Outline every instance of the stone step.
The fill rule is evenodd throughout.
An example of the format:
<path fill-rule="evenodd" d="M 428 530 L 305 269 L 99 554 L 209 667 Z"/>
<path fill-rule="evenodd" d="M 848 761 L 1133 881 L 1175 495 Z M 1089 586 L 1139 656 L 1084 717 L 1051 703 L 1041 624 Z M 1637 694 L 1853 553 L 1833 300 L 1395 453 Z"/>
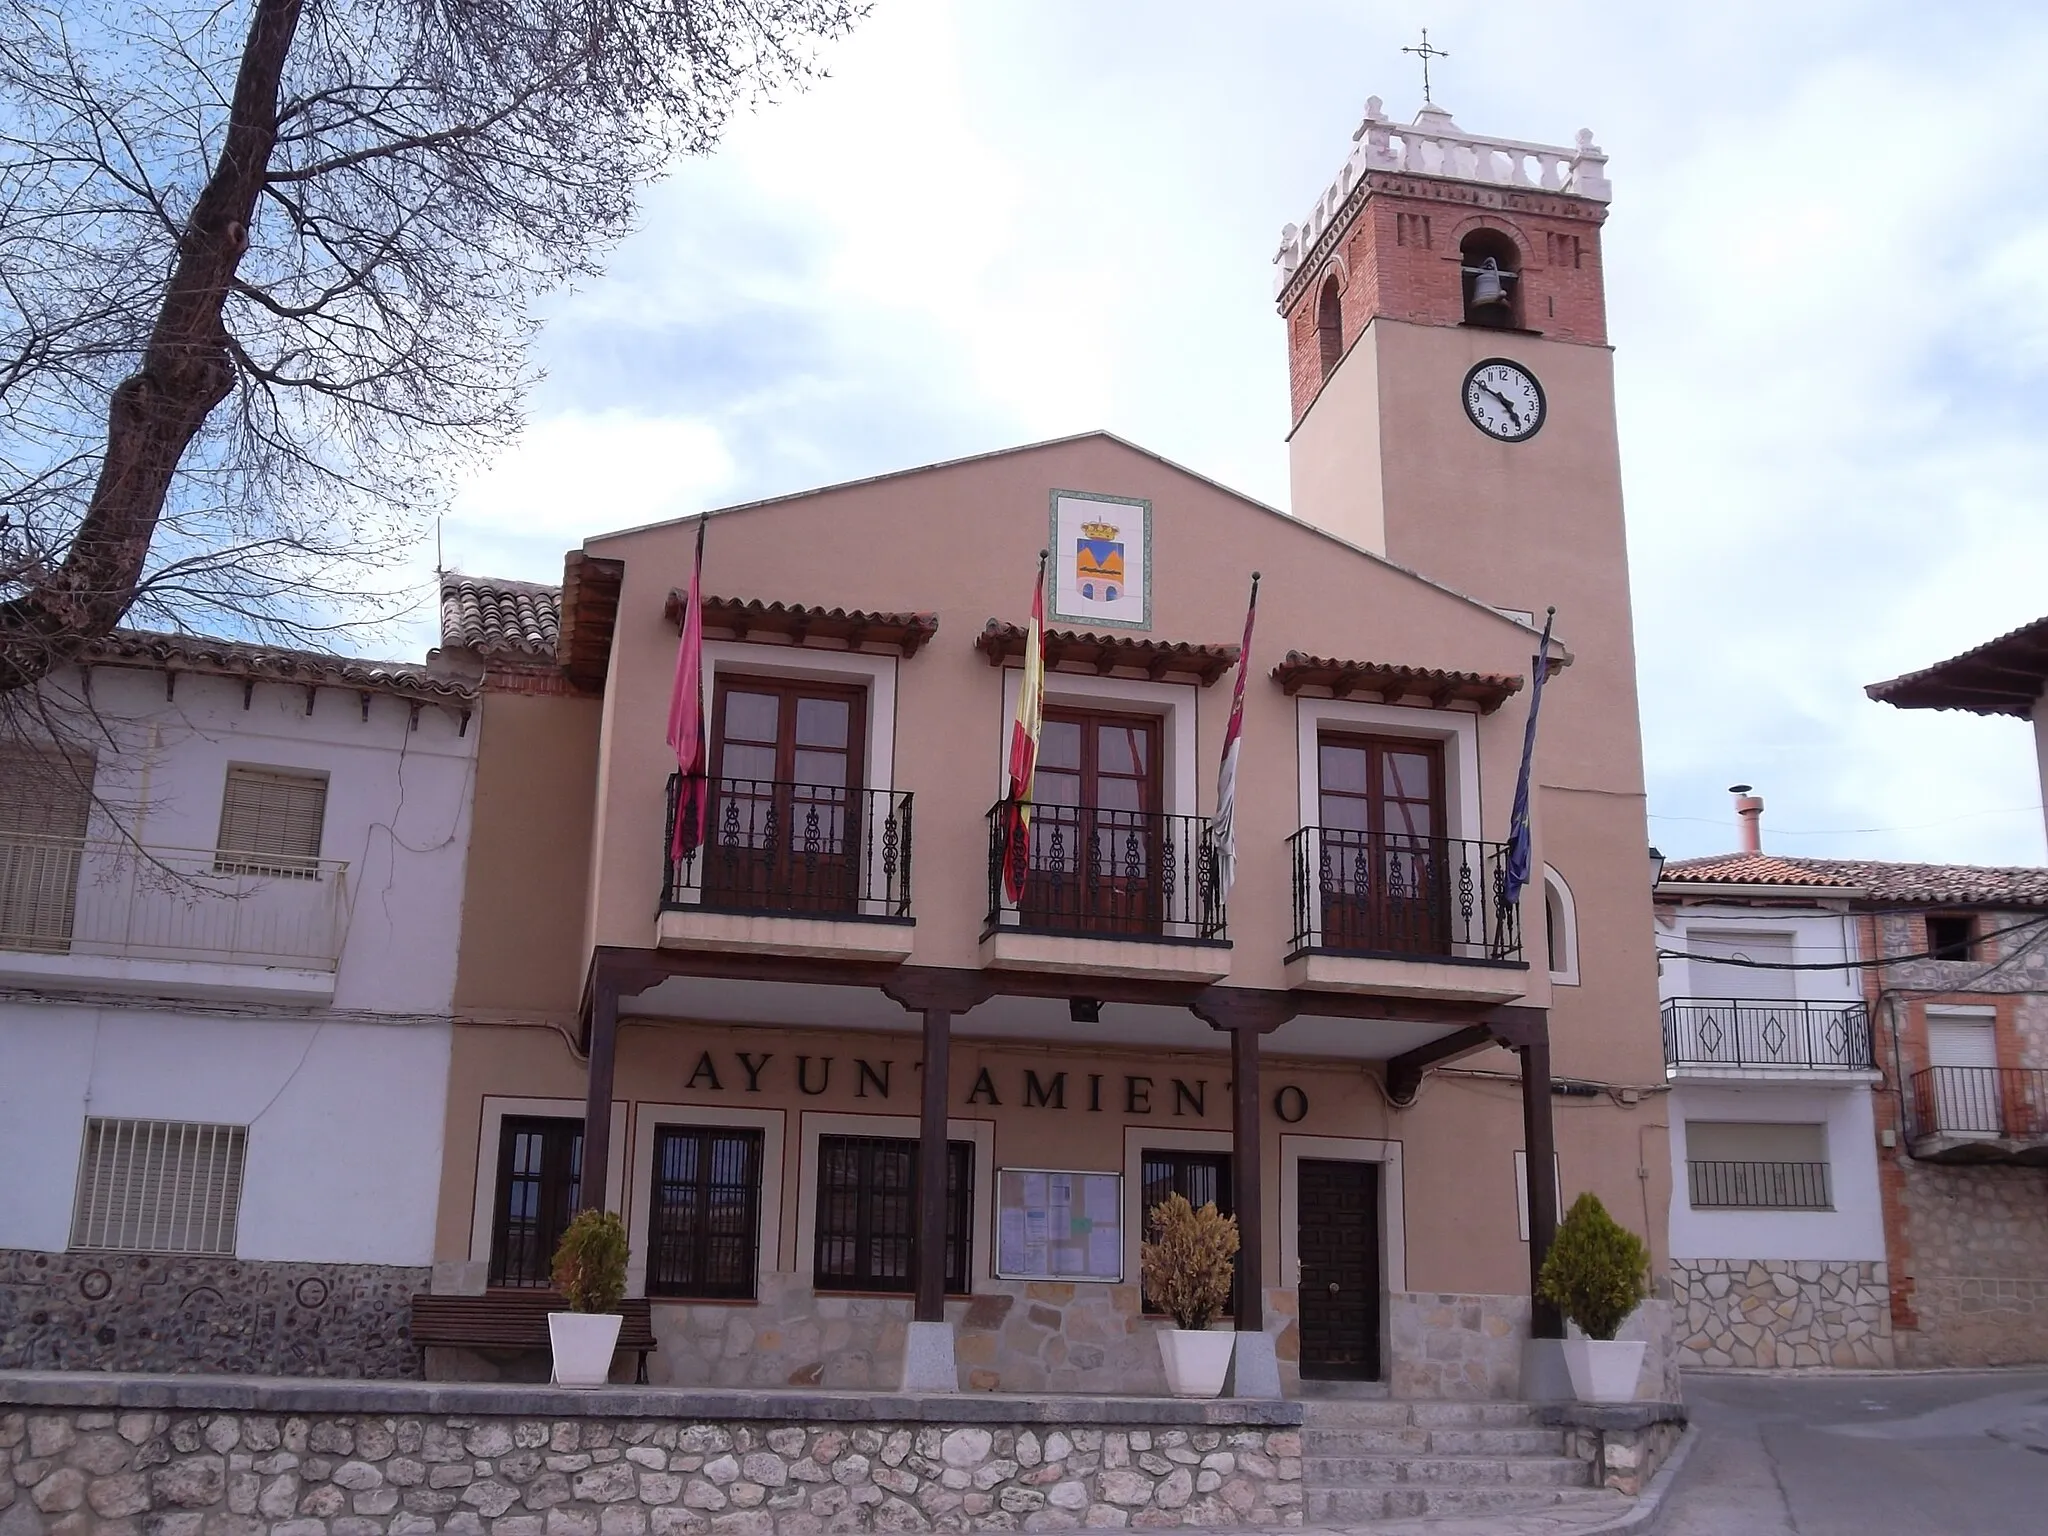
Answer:
<path fill-rule="evenodd" d="M 1536 1406 L 1528 1403 L 1491 1401 L 1469 1402 L 1445 1401 L 1416 1401 L 1409 1404 L 1412 1424 L 1431 1429 L 1514 1428 L 1540 1427 Z"/>
<path fill-rule="evenodd" d="M 1405 1424 L 1395 1427 L 1369 1427 L 1334 1429 L 1308 1428 L 1303 1435 L 1304 1454 L 1311 1456 L 1338 1456 L 1428 1454 L 1432 1449 L 1432 1431 Z M 1480 1432 L 1435 1431 L 1437 1435 L 1457 1433 L 1486 1433 Z M 1491 1433 L 1519 1433 L 1515 1431 L 1496 1431 Z"/>
<path fill-rule="evenodd" d="M 1557 1457 L 1566 1454 L 1565 1432 L 1557 1428 L 1505 1428 L 1451 1429 L 1439 1428 L 1420 1432 L 1428 1437 L 1427 1452 L 1438 1455 L 1533 1456 Z"/>
<path fill-rule="evenodd" d="M 1309 1456 L 1303 1460 L 1303 1482 L 1308 1488 L 1422 1484 L 1449 1487 L 1584 1487 L 1590 1484 L 1591 1463 L 1560 1455 L 1497 1456 L 1413 1455 L 1409 1456 Z"/>
<path fill-rule="evenodd" d="M 1538 1488 L 1516 1487 L 1468 1488 L 1375 1485 L 1358 1487 L 1308 1489 L 1303 1516 L 1308 1524 L 1346 1523 L 1387 1518 L 1468 1515 L 1614 1503 L 1614 1495 L 1586 1488 Z"/>
<path fill-rule="evenodd" d="M 1325 1429 L 1334 1430 L 1399 1427 L 1411 1425 L 1411 1404 L 1405 1401 L 1360 1399 L 1356 1400 L 1304 1400 L 1305 1418 L 1304 1429 L 1309 1435 Z"/>

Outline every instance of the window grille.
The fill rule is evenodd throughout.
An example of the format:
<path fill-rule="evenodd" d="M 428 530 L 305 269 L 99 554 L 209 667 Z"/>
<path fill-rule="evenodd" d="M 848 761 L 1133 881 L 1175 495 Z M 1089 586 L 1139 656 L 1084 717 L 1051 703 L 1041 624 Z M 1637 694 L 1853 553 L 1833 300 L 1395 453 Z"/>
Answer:
<path fill-rule="evenodd" d="M 246 1128 L 238 1126 L 164 1121 L 93 1118 L 87 1121 L 70 1244 L 72 1249 L 233 1255 L 245 1157 Z"/>
<path fill-rule="evenodd" d="M 819 1143 L 814 1283 L 821 1289 L 890 1292 L 911 1292 L 915 1281 L 918 1140 L 853 1136 L 820 1136 Z M 967 1293 L 971 1251 L 973 1152 L 971 1143 L 954 1141 L 947 1146 L 945 1289 L 954 1295 Z"/>
<path fill-rule="evenodd" d="M 1149 1237 L 1152 1230 L 1151 1211 L 1171 1194 L 1179 1193 L 1196 1209 L 1213 1202 L 1221 1215 L 1233 1214 L 1231 1154 L 1222 1152 L 1146 1149 L 1142 1155 L 1142 1185 L 1141 1228 Z M 1143 1300 L 1143 1311 L 1151 1315 L 1164 1315 L 1147 1294 Z M 1234 1301 L 1226 1307 L 1225 1315 L 1234 1315 Z"/>
<path fill-rule="evenodd" d="M 551 1287 L 553 1253 L 578 1204 L 584 1123 L 572 1117 L 507 1117 L 502 1121 L 497 1202 L 494 1218 L 488 1281 L 489 1286 L 543 1289 Z"/>
<path fill-rule="evenodd" d="M 312 877 L 317 874 L 328 782 L 326 775 L 237 766 L 228 768 L 215 865 L 217 872 Z"/>
<path fill-rule="evenodd" d="M 749 1300 L 755 1297 L 763 1138 L 760 1130 L 663 1126 L 656 1133 L 648 1249 L 647 1294 Z"/>

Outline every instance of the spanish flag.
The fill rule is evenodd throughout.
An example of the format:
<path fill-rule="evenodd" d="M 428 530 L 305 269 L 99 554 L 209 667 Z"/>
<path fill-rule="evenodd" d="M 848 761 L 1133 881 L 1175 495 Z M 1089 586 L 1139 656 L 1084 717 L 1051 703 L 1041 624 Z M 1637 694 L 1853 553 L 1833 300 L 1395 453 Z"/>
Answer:
<path fill-rule="evenodd" d="M 1007 897 L 1014 903 L 1022 900 L 1029 869 L 1029 816 L 1042 723 L 1044 694 L 1044 591 L 1047 554 L 1041 553 L 1025 646 L 1024 663 L 1010 745 L 1005 816 L 1003 881 Z"/>

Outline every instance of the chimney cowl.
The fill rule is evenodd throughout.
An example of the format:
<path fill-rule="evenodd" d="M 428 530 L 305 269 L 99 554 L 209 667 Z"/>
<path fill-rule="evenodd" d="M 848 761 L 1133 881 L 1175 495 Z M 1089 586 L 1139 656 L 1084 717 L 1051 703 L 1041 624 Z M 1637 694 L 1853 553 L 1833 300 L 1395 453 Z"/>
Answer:
<path fill-rule="evenodd" d="M 1753 793 L 1751 784 L 1731 784 L 1730 791 L 1735 797 L 1734 805 L 1742 854 L 1753 855 L 1761 852 L 1761 818 L 1764 807 L 1763 799 Z"/>

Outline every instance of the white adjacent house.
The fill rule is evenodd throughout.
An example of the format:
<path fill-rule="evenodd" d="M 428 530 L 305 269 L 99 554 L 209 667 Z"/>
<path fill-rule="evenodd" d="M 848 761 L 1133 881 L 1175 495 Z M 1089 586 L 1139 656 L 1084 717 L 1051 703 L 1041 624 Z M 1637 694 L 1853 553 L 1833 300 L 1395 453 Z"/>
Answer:
<path fill-rule="evenodd" d="M 392 1376 L 417 1370 L 404 1330 L 407 1303 L 430 1271 L 450 1054 L 450 1014 L 478 729 L 474 681 L 427 666 L 370 662 L 194 637 L 121 633 L 43 689 L 67 746 L 20 731 L 0 751 L 0 1161 L 0 1367 L 201 1368 Z"/>
<path fill-rule="evenodd" d="M 1881 1082 L 1858 962 L 1860 926 L 1851 904 L 1864 894 L 1839 882 L 1808 880 L 1750 849 L 1751 859 L 1781 872 L 1765 879 L 1739 856 L 1668 863 L 1655 890 L 1655 916 L 1674 1184 L 1669 1217 L 1670 1276 L 1683 1362 L 1711 1366 L 1890 1366 L 1893 1350 L 1873 1092 Z"/>

